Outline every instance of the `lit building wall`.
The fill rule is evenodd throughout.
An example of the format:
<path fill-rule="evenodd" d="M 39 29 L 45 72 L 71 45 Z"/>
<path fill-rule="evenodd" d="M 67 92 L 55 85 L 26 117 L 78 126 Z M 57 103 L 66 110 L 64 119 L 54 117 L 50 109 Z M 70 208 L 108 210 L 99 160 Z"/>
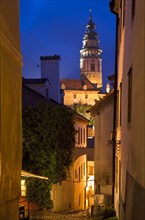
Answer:
<path fill-rule="evenodd" d="M 57 212 L 62 211 L 69 210 L 73 209 L 73 178 L 72 180 L 73 173 L 73 169 L 74 168 L 70 167 L 69 174 L 70 174 L 68 178 L 64 181 L 61 182 L 61 184 L 59 183 L 53 185 L 51 192 L 51 198 L 53 202 L 53 211 Z"/>
<path fill-rule="evenodd" d="M 87 155 L 82 155 L 76 160 L 73 166 L 74 176 L 74 205 L 74 209 L 85 209 L 86 199 L 86 194 L 87 178 L 87 160 Z"/>
<path fill-rule="evenodd" d="M 22 151 L 22 126 L 21 119 L 22 121 L 21 111 L 22 113 L 21 105 L 22 87 L 21 89 L 22 81 L 22 57 L 20 51 L 20 44 L 19 21 L 19 1 L 10 1 L 6 0 L 0 2 L 0 220 L 19 220 L 19 202 L 21 182 L 21 173 Z"/>
<path fill-rule="evenodd" d="M 145 106 L 143 100 L 145 100 L 145 94 L 144 90 L 145 80 L 144 75 L 145 71 L 144 62 L 144 18 L 145 14 L 144 9 L 145 8 L 144 1 L 135 1 L 135 5 L 133 6 L 133 1 L 126 1 L 125 31 L 125 37 L 124 46 L 125 50 L 123 62 L 122 97 L 122 130 L 121 159 L 121 198 L 126 207 L 125 212 L 125 218 L 129 220 L 133 219 L 143 219 L 145 214 L 144 203 L 145 205 L 145 180 L 144 169 L 145 147 L 145 140 L 144 136 L 145 130 Z M 132 12 L 134 6 L 134 16 Z M 137 95 L 139 91 L 141 95 Z M 126 179 L 123 178 L 126 176 Z"/>
<path fill-rule="evenodd" d="M 145 83 L 144 72 L 145 74 L 144 57 L 144 22 L 145 12 L 144 10 L 145 6 L 143 1 L 132 0 L 132 1 L 126 0 L 122 1 L 118 16 L 119 17 L 118 36 L 118 89 L 119 93 L 117 114 L 118 118 L 117 131 L 117 138 L 121 138 L 121 154 L 117 157 L 119 161 L 117 164 L 118 174 L 118 178 L 116 175 L 116 181 L 118 181 L 118 188 L 120 191 L 115 196 L 115 208 L 120 220 L 144 219 L 145 213 L 144 205 L 145 203 L 145 180 L 144 169 L 145 147 L 145 139 L 144 135 L 145 131 L 145 107 L 144 103 L 145 97 L 144 87 Z"/>
<path fill-rule="evenodd" d="M 112 146 L 108 144 L 111 139 L 111 133 L 113 129 L 113 101 L 114 93 L 112 92 L 105 97 L 98 103 L 94 106 L 92 108 L 92 114 L 95 118 L 95 139 L 94 160 L 94 168 L 95 188 L 95 194 L 99 194 L 102 193 L 111 197 L 112 193 Z"/>
<path fill-rule="evenodd" d="M 65 90 L 64 88 L 64 103 L 65 105 L 70 106 L 80 102 L 83 104 L 94 105 L 96 101 L 97 101 L 105 95 L 103 94 L 98 94 L 98 92 L 97 91 L 83 90 Z"/>

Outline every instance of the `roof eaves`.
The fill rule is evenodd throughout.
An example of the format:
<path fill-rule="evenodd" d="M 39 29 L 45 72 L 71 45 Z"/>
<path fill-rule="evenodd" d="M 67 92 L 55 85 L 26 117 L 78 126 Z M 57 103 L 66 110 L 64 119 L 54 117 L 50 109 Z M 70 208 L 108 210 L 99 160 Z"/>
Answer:
<path fill-rule="evenodd" d="M 90 111 L 92 115 L 96 110 L 100 108 L 101 104 L 104 102 L 110 97 L 114 94 L 114 90 L 113 90 L 101 99 L 99 100 L 101 101 L 97 101 L 96 104 L 89 109 L 89 113 Z"/>

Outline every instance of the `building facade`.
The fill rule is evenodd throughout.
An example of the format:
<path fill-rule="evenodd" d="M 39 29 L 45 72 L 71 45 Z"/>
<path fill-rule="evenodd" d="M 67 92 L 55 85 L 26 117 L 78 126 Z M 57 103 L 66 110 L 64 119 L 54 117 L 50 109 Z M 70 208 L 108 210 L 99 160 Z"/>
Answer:
<path fill-rule="evenodd" d="M 112 91 L 102 99 L 91 108 L 91 114 L 94 116 L 95 120 L 95 137 L 94 158 L 94 176 L 95 180 L 94 185 L 94 193 L 95 191 L 94 199 L 94 203 L 96 206 L 96 211 L 99 205 L 99 201 L 95 200 L 101 196 L 102 194 L 103 200 L 101 205 L 107 206 L 107 205 L 111 204 L 112 200 L 112 151 L 112 147 L 110 144 L 111 140 L 111 136 L 113 129 L 113 118 L 114 96 L 114 91 Z"/>
<path fill-rule="evenodd" d="M 22 110 L 21 105 L 21 101 L 22 73 L 22 58 L 20 50 L 20 40 L 19 17 L 19 0 L 11 1 L 6 0 L 0 2 L 0 220 L 6 220 L 4 219 L 10 220 L 14 219 L 17 220 L 19 219 L 19 202 L 21 182 L 22 148 L 22 118 L 21 114 Z"/>
<path fill-rule="evenodd" d="M 88 120 L 87 120 L 78 114 L 76 114 L 75 121 L 75 128 L 77 132 L 76 137 L 76 145 L 74 151 L 74 156 L 72 165 L 69 170 L 68 173 L 68 178 L 65 180 L 60 183 L 62 184 L 54 184 L 52 188 L 52 192 L 51 192 L 53 203 L 53 211 L 76 210 L 80 210 L 84 209 L 89 208 L 89 199 L 92 194 L 93 194 L 94 190 L 93 186 L 94 182 L 94 161 L 93 157 L 94 153 L 93 148 L 87 148 L 87 128 Z"/>
<path fill-rule="evenodd" d="M 136 219 L 140 220 L 144 219 L 145 213 L 144 204 L 145 206 L 145 177 L 144 172 L 145 144 L 145 140 L 144 136 L 145 130 L 145 106 L 144 102 L 145 98 L 145 94 L 144 90 L 145 80 L 144 75 L 145 71 L 144 60 L 145 55 L 144 40 L 144 26 L 145 8 L 144 1 L 132 0 L 123 0 L 121 1 L 111 0 L 111 11 L 116 14 L 117 28 L 116 64 L 116 72 L 118 80 L 117 83 L 117 113 L 116 136 L 116 140 L 120 140 L 121 144 L 116 152 L 115 177 L 115 207 L 120 220 L 131 220 Z"/>

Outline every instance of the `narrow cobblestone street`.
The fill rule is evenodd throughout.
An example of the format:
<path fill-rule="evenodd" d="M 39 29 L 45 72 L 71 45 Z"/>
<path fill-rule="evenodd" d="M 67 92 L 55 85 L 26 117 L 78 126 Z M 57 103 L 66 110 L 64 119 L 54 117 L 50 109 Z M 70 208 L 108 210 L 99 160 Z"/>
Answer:
<path fill-rule="evenodd" d="M 59 213 L 55 213 L 44 211 L 34 211 L 36 212 L 31 212 L 30 215 L 30 220 L 101 220 L 102 218 L 101 216 L 95 217 L 92 218 L 87 212 L 81 212 L 73 213 L 75 212 Z"/>

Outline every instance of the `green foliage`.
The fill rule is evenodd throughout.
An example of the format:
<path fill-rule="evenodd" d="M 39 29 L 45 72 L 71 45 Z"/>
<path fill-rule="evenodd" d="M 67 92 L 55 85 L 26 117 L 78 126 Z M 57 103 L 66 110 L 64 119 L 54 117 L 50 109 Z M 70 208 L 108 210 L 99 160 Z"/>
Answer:
<path fill-rule="evenodd" d="M 74 104 L 74 106 L 72 106 L 72 110 L 73 109 L 78 113 L 89 120 L 89 125 L 94 125 L 94 119 L 91 115 L 90 112 L 87 111 L 89 110 L 91 106 L 87 104 L 82 104 L 80 101 L 78 104 Z"/>
<path fill-rule="evenodd" d="M 53 207 L 53 203 L 50 198 L 50 193 L 51 187 L 48 181 L 40 179 L 32 178 L 27 178 L 26 181 L 27 188 L 26 195 L 27 195 L 26 198 L 29 202 L 32 202 L 38 205 L 39 207 L 47 209 L 51 209 Z"/>
<path fill-rule="evenodd" d="M 48 177 L 49 179 L 48 189 L 50 190 L 50 186 L 55 183 L 61 182 L 63 180 L 67 177 L 67 171 L 72 162 L 73 156 L 73 151 L 75 144 L 75 133 L 73 116 L 66 107 L 61 107 L 58 105 L 53 105 L 41 104 L 35 108 L 30 107 L 26 108 L 23 112 L 23 169 L 32 173 Z M 36 200 L 38 205 L 38 200 L 40 201 L 38 194 L 42 194 L 43 188 L 46 192 L 47 185 L 42 187 L 40 183 L 44 181 L 39 181 L 29 179 L 28 190 L 30 195 L 28 197 L 34 200 L 33 193 L 37 196 Z M 33 191 L 29 190 L 29 188 L 33 188 L 30 186 L 34 186 Z M 38 182 L 39 182 L 38 186 L 35 188 Z M 47 206 L 47 199 L 46 201 L 46 208 Z M 33 183 L 36 181 L 36 185 Z M 43 202 L 41 206 L 44 206 Z"/>

